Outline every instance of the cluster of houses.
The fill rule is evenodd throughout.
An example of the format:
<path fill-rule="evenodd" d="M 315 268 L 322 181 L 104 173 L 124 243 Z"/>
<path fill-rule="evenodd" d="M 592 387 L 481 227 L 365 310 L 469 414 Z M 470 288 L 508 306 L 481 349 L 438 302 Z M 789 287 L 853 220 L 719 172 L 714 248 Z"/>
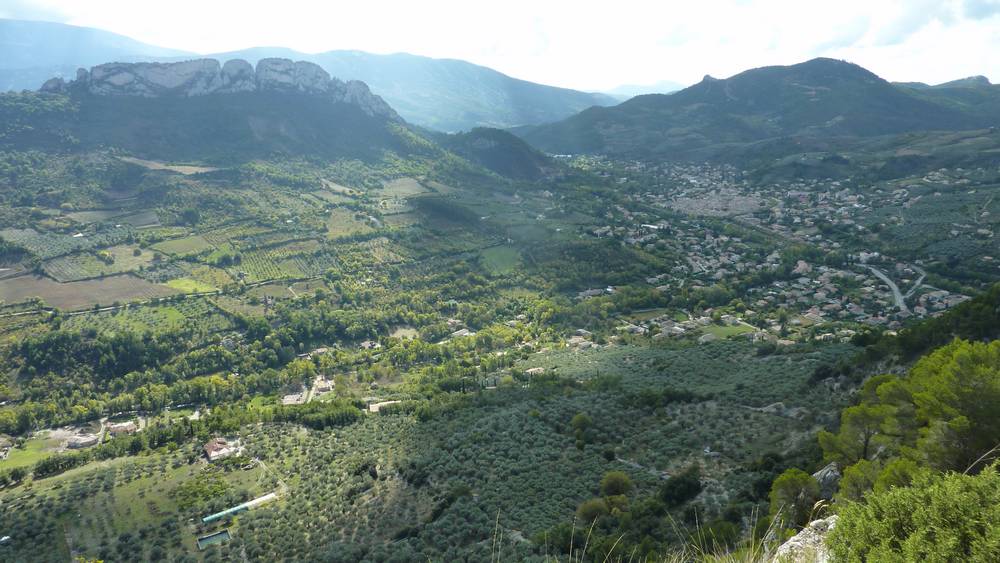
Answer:
<path fill-rule="evenodd" d="M 135 434 L 140 428 L 135 420 L 129 420 L 118 422 L 106 422 L 98 433 L 85 429 L 75 429 L 66 439 L 65 446 L 69 449 L 83 449 L 95 446 L 101 443 L 101 434 L 106 433 L 109 438 L 113 438 Z"/>
<path fill-rule="evenodd" d="M 671 164 L 615 163 L 604 168 L 604 175 L 615 175 L 624 186 L 641 177 L 641 190 L 628 195 L 633 201 L 647 206 L 669 208 L 700 216 L 729 216 L 754 230 L 769 231 L 791 242 L 805 242 L 826 252 L 837 252 L 847 260 L 841 268 L 799 260 L 790 271 L 793 277 L 749 289 L 745 295 L 738 296 L 768 322 L 756 322 L 761 326 L 777 326 L 777 313 L 783 310 L 791 317 L 791 326 L 820 326 L 826 324 L 865 324 L 895 329 L 909 318 L 936 315 L 966 300 L 966 296 L 922 284 L 925 275 L 918 265 L 901 263 L 875 252 L 847 253 L 839 241 L 827 239 L 819 224 L 841 225 L 860 230 L 874 206 L 891 205 L 907 208 L 921 199 L 904 186 L 894 189 L 871 187 L 860 190 L 833 179 L 804 179 L 767 187 L 749 183 L 734 167 L 699 164 Z M 727 234 L 696 218 L 664 221 L 651 212 L 631 209 L 619 204 L 607 210 L 608 224 L 589 230 L 590 236 L 615 239 L 626 245 L 659 245 L 673 250 L 682 260 L 663 273 L 644 280 L 663 292 L 704 289 L 718 284 L 730 286 L 756 272 L 776 271 L 784 266 L 782 253 Z M 929 173 L 924 181 L 947 186 L 961 183 L 945 170 Z M 663 335 L 688 334 L 695 328 L 667 320 L 660 328 Z M 576 298 L 583 299 L 611 293 L 615 288 L 593 288 L 579 292 Z M 625 324 L 619 330 L 640 335 L 651 328 L 640 324 Z M 842 338 L 834 326 L 821 335 L 824 339 Z M 897 289 L 873 272 L 875 266 L 898 285 Z"/>

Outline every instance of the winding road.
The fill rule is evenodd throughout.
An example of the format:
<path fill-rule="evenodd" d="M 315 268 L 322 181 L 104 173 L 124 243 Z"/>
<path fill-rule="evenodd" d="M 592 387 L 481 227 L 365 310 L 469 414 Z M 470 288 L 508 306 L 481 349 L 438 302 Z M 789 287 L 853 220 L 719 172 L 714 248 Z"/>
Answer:
<path fill-rule="evenodd" d="M 885 273 L 872 266 L 868 266 L 868 269 L 891 289 L 897 307 L 899 308 L 900 312 L 907 313 L 911 313 L 905 302 L 905 299 L 898 287 Z"/>
<path fill-rule="evenodd" d="M 867 266 L 870 271 L 890 288 L 893 294 L 896 305 L 902 313 L 911 313 L 906 303 L 906 299 L 910 297 L 922 286 L 927 274 L 924 270 L 916 266 L 911 267 L 921 275 L 909 290 L 904 295 L 896 284 L 883 272 L 872 266 Z"/>

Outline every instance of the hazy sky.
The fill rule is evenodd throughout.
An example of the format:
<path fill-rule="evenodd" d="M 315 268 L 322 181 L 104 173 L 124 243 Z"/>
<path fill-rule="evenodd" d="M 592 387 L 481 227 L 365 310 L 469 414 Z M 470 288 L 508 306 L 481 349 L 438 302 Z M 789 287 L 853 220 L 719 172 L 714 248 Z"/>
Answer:
<path fill-rule="evenodd" d="M 459 58 L 488 66 L 517 77 L 549 84 L 589 90 L 606 89 L 623 83 L 646 84 L 667 80 L 690 84 L 707 74 L 722 78 L 751 67 L 799 62 L 820 55 L 856 62 L 889 80 L 939 82 L 981 73 L 1000 83 L 1000 0 L 803 0 L 601 1 L 511 0 L 483 3 L 472 0 L 324 0 L 0 0 L 0 17 L 50 20 L 111 30 L 148 43 L 203 53 L 226 51 L 253 46 L 284 46 L 310 53 L 334 49 L 356 49 L 380 53 L 405 52 L 436 57 Z"/>

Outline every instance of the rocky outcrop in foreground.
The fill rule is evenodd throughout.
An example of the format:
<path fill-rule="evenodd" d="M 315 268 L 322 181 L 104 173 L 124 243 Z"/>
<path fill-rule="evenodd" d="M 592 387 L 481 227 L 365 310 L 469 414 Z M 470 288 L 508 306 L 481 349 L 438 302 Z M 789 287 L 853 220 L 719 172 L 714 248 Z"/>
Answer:
<path fill-rule="evenodd" d="M 50 79 L 40 88 L 44 92 L 65 92 L 75 89 L 82 89 L 94 95 L 109 96 L 170 97 L 187 97 L 260 91 L 297 92 L 328 97 L 333 101 L 356 105 L 369 115 L 382 117 L 396 121 L 402 121 L 393 109 L 380 97 L 372 93 L 364 82 L 356 81 L 344 82 L 331 76 L 318 65 L 308 62 L 277 58 L 261 59 L 255 68 L 246 61 L 239 59 L 229 60 L 223 65 L 216 59 L 202 59 L 171 63 L 109 63 L 96 66 L 89 71 L 83 69 L 77 70 L 77 79 L 67 83 L 61 78 Z"/>
<path fill-rule="evenodd" d="M 772 558 L 770 563 L 828 563 L 830 559 L 830 554 L 825 542 L 828 533 L 834 529 L 838 517 L 834 515 L 827 518 L 814 521 L 793 537 L 788 540 L 779 547 Z"/>

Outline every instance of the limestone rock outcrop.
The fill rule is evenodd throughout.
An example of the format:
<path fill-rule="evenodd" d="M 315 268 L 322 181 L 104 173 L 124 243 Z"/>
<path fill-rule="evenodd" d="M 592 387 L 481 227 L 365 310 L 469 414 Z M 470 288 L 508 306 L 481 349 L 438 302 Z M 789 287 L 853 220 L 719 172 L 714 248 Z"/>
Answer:
<path fill-rule="evenodd" d="M 771 563 L 828 563 L 830 559 L 830 554 L 825 542 L 828 533 L 834 529 L 838 517 L 834 515 L 827 518 L 814 521 L 797 534 L 782 544 L 776 551 L 771 559 Z"/>
<path fill-rule="evenodd" d="M 247 61 L 240 59 L 228 60 L 222 67 L 221 72 L 221 91 L 234 93 L 239 92 L 247 92 L 254 91 L 256 87 L 255 72 L 253 66 Z"/>
<path fill-rule="evenodd" d="M 88 90 L 94 95 L 125 95 L 155 97 L 172 95 L 187 96 L 204 95 L 219 91 L 221 84 L 221 68 L 218 61 L 211 59 L 200 59 L 173 63 L 109 63 L 96 66 L 91 69 L 88 80 Z"/>
<path fill-rule="evenodd" d="M 76 80 L 68 83 L 59 78 L 50 79 L 40 89 L 45 92 L 61 93 L 73 89 L 81 89 L 96 96 L 184 97 L 251 92 L 294 92 L 324 96 L 335 102 L 355 105 L 367 114 L 397 121 L 403 121 L 384 100 L 371 92 L 365 83 L 357 81 L 344 82 L 332 77 L 322 68 L 314 63 L 277 58 L 267 58 L 259 61 L 255 69 L 249 62 L 239 59 L 229 60 L 223 66 L 215 59 L 201 59 L 170 63 L 109 63 L 96 66 L 89 71 L 80 68 Z"/>
<path fill-rule="evenodd" d="M 828 500 L 832 499 L 834 494 L 837 492 L 842 475 L 836 462 L 831 462 L 811 476 L 818 482 L 820 489 L 820 497 Z"/>

